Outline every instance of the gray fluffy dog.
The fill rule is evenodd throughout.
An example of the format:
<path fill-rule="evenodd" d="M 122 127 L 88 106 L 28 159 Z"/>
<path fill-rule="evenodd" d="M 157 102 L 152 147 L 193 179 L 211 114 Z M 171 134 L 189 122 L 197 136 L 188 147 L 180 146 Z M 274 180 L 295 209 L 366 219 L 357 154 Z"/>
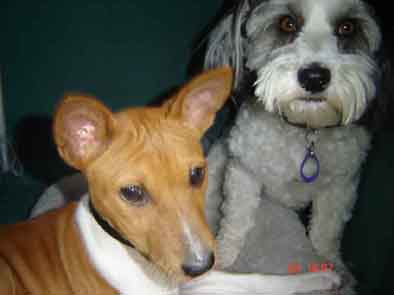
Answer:
<path fill-rule="evenodd" d="M 386 67 L 380 63 L 381 32 L 369 6 L 365 2 L 357 0 L 279 0 L 251 1 L 243 0 L 223 18 L 211 34 L 205 61 L 208 68 L 225 64 L 233 66 L 235 73 L 234 97 L 243 102 L 229 135 L 211 148 L 208 158 L 209 168 L 209 182 L 207 211 L 210 224 L 218 233 L 219 264 L 223 269 L 241 272 L 276 273 L 320 271 L 328 267 L 344 275 L 341 294 L 353 294 L 354 281 L 341 259 L 340 244 L 345 224 L 351 217 L 353 207 L 356 201 L 360 170 L 370 146 L 370 133 L 365 124 L 384 99 L 378 92 Z M 306 230 L 295 212 L 312 203 L 309 225 Z"/>

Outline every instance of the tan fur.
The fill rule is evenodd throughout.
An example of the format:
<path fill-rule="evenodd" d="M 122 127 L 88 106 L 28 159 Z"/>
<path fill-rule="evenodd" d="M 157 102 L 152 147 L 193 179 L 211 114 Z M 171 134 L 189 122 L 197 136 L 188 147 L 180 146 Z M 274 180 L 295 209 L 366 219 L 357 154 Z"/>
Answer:
<path fill-rule="evenodd" d="M 66 207 L 49 213 L 30 221 L 20 223 L 2 228 L 0 232 L 1 241 L 0 246 L 0 256 L 6 264 L 1 264 L 0 277 L 0 286 L 9 286 L 1 294 L 29 294 L 89 294 L 93 291 L 99 291 L 103 294 L 115 294 L 113 290 L 99 277 L 90 264 L 81 242 L 78 237 L 79 233 L 75 225 L 73 216 L 76 204 L 74 203 Z"/>
<path fill-rule="evenodd" d="M 194 79 L 159 108 L 131 108 L 114 114 L 101 103 L 93 98 L 82 96 L 68 96 L 59 104 L 54 121 L 54 136 L 60 154 L 68 164 L 82 171 L 88 181 L 90 198 L 99 213 L 120 233 L 135 245 L 137 250 L 171 277 L 179 281 L 188 280 L 180 269 L 185 256 L 185 243 L 182 231 L 182 222 L 186 222 L 207 248 L 214 250 L 215 242 L 204 217 L 204 196 L 207 186 L 207 178 L 200 187 L 192 187 L 189 182 L 189 172 L 192 167 L 207 166 L 199 142 L 203 134 L 212 123 L 216 112 L 228 97 L 231 88 L 232 76 L 230 68 L 223 68 L 205 73 Z M 90 263 L 74 219 L 76 204 L 71 204 L 66 207 L 49 213 L 30 221 L 3 227 L 0 231 L 0 294 L 23 294 L 27 292 L 34 294 L 111 294 L 115 292 L 99 275 Z M 149 194 L 150 202 L 143 206 L 134 206 L 119 197 L 119 189 L 130 184 L 143 186 Z"/>

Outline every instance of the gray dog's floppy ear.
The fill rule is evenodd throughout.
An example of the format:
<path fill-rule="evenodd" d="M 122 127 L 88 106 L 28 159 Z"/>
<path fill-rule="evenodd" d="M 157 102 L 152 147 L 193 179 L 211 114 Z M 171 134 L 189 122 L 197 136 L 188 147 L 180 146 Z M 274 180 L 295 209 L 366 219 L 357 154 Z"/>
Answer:
<path fill-rule="evenodd" d="M 250 5 L 248 0 L 239 2 L 237 7 L 228 14 L 211 33 L 209 38 L 205 60 L 204 68 L 208 69 L 226 65 L 232 67 L 234 70 L 234 82 L 233 86 L 236 90 L 243 76 L 243 38 L 241 31 L 243 24 L 250 9 Z M 252 0 L 251 0 L 251 2 L 257 2 Z"/>
<path fill-rule="evenodd" d="M 394 84 L 393 52 L 394 44 L 392 40 L 383 40 L 383 43 L 375 58 L 378 60 L 378 73 L 376 73 L 377 92 L 374 100 L 369 105 L 365 113 L 360 119 L 358 123 L 364 126 L 372 132 L 375 132 L 379 130 L 388 128 L 390 129 L 394 128 Z M 383 36 L 389 35 L 384 31 Z"/>

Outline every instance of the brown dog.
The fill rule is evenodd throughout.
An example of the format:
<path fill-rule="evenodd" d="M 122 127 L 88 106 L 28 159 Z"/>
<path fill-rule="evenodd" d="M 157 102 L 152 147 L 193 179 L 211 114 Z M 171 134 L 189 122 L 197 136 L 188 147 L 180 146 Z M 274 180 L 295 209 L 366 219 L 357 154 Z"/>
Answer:
<path fill-rule="evenodd" d="M 114 114 L 100 102 L 92 98 L 81 96 L 68 96 L 60 104 L 54 117 L 54 136 L 60 154 L 67 163 L 85 174 L 89 187 L 89 194 L 78 203 L 73 203 L 27 222 L 2 227 L 0 231 L 0 294 L 57 294 L 177 294 L 177 283 L 196 277 L 211 269 L 214 263 L 214 239 L 208 228 L 204 214 L 204 196 L 207 186 L 205 159 L 199 143 L 202 135 L 213 122 L 215 114 L 228 97 L 232 82 L 231 70 L 227 67 L 207 72 L 194 79 L 160 107 L 154 108 L 131 108 Z"/>

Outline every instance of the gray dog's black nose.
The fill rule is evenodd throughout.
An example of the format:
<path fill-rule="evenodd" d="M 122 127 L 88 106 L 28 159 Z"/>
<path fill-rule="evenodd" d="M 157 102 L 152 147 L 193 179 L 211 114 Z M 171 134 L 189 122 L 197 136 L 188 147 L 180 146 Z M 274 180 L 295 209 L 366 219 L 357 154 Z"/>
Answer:
<path fill-rule="evenodd" d="M 329 69 L 323 67 L 317 63 L 311 63 L 308 67 L 301 69 L 298 73 L 298 80 L 302 88 L 309 92 L 314 93 L 318 93 L 324 91 L 328 86 L 331 80 L 331 73 Z"/>
<path fill-rule="evenodd" d="M 215 262 L 215 258 L 213 253 L 209 252 L 207 256 L 200 260 L 196 260 L 187 264 L 182 265 L 182 268 L 185 274 L 190 277 L 196 277 L 206 272 L 212 268 Z"/>

